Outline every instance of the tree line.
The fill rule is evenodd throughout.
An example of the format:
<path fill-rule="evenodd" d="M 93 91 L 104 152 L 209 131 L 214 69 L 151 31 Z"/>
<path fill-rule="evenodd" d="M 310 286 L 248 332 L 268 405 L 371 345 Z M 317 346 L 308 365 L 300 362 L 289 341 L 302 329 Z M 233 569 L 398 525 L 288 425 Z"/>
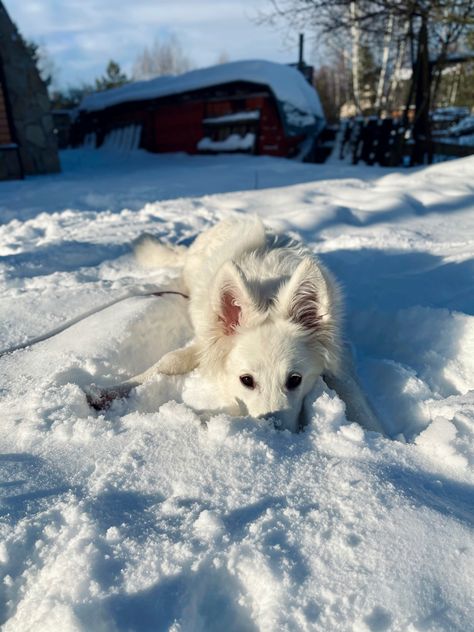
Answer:
<path fill-rule="evenodd" d="M 314 83 L 319 93 L 328 119 L 337 120 L 340 116 L 401 114 L 413 130 L 413 140 L 424 142 L 430 140 L 430 111 L 438 105 L 474 105 L 474 0 L 268 0 L 267 10 L 259 20 L 273 25 L 285 24 L 289 32 L 297 33 L 303 30 L 319 41 L 319 63 L 316 68 Z M 116 60 L 110 60 L 103 74 L 92 82 L 58 90 L 52 81 L 56 70 L 43 47 L 26 42 L 49 87 L 53 108 L 75 107 L 87 93 L 118 87 L 130 81 L 165 75 L 175 75 L 192 69 L 192 63 L 177 36 L 172 36 L 145 47 L 136 57 L 129 77 Z M 215 63 L 228 61 L 226 54 L 221 54 Z"/>
<path fill-rule="evenodd" d="M 176 34 L 163 39 L 156 38 L 152 45 L 147 45 L 137 56 L 132 66 L 131 74 L 127 75 L 116 60 L 112 59 L 106 64 L 105 72 L 92 82 L 62 89 L 51 87 L 49 91 L 53 108 L 69 108 L 77 106 L 85 95 L 98 91 L 119 87 L 131 81 L 147 80 L 154 77 L 170 75 L 178 75 L 193 69 L 193 64 Z M 226 52 L 221 52 L 217 58 L 215 63 L 223 63 L 229 60 Z M 37 55 L 37 61 L 41 70 L 41 50 L 38 46 Z M 43 77 L 50 83 L 52 78 Z"/>
<path fill-rule="evenodd" d="M 450 106 L 465 98 L 472 107 L 474 44 L 474 0 L 268 0 L 269 8 L 260 20 L 274 24 L 282 21 L 291 30 L 303 29 L 313 33 L 323 42 L 328 61 L 316 72 L 316 84 L 322 96 L 329 116 L 400 114 L 411 135 L 413 147 L 412 164 L 423 163 L 427 154 L 430 161 L 431 131 L 430 113 L 434 105 L 447 100 Z M 461 66 L 461 62 L 470 60 L 470 64 Z M 460 54 L 463 50 L 468 51 L 464 56 Z"/>
<path fill-rule="evenodd" d="M 328 73 L 333 75 L 333 101 L 337 106 L 350 101 L 355 114 L 378 113 L 402 105 L 401 95 L 408 79 L 414 78 L 413 84 L 429 83 L 431 100 L 437 101 L 450 56 L 459 50 L 473 50 L 474 0 L 268 0 L 269 8 L 260 20 L 272 24 L 284 22 L 290 30 L 304 29 L 307 33 L 314 34 L 323 45 L 320 55 L 323 60 L 317 73 L 321 82 L 328 81 Z M 403 94 L 408 102 L 410 95 L 412 103 L 415 95 Z"/>

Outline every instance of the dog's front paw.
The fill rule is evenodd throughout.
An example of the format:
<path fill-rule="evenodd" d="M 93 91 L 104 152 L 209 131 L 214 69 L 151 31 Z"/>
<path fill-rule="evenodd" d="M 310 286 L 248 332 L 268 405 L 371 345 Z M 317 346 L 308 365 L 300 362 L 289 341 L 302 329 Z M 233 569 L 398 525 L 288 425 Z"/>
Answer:
<path fill-rule="evenodd" d="M 86 398 L 89 405 L 95 410 L 99 411 L 108 409 L 116 399 L 126 398 L 130 392 L 136 385 L 132 383 L 125 384 L 121 384 L 115 387 L 105 388 L 101 388 L 94 384 L 89 385 L 85 390 Z"/>

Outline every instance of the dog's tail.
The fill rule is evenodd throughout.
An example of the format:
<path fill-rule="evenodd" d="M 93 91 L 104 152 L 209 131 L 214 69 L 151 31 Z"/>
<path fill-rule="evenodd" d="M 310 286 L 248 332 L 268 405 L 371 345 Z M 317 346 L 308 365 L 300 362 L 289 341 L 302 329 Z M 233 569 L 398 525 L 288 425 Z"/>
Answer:
<path fill-rule="evenodd" d="M 147 268 L 156 267 L 181 267 L 184 263 L 184 256 L 187 250 L 186 246 L 180 246 L 162 243 L 156 238 L 148 234 L 144 234 L 134 242 L 134 251 L 135 257 L 139 264 Z"/>

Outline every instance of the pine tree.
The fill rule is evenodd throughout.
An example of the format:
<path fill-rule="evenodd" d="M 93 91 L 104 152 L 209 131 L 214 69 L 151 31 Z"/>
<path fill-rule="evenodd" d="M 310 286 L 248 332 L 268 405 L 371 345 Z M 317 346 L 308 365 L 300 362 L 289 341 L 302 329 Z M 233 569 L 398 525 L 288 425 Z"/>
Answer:
<path fill-rule="evenodd" d="M 119 64 L 115 60 L 110 60 L 107 66 L 105 75 L 95 80 L 96 91 L 102 91 L 107 90 L 121 86 L 129 82 L 128 77 L 122 71 Z"/>

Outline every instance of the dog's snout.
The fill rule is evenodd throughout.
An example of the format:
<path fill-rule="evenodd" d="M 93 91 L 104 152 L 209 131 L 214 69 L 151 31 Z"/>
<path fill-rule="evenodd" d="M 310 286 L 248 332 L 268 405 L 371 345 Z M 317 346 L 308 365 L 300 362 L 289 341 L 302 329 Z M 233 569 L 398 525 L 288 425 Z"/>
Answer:
<path fill-rule="evenodd" d="M 277 391 L 266 397 L 261 397 L 251 400 L 245 401 L 240 398 L 235 398 L 240 414 L 244 416 L 248 415 L 257 419 L 271 420 L 274 424 L 276 428 L 296 431 L 299 426 L 299 419 L 301 411 L 301 406 L 290 405 L 288 399 L 284 393 Z"/>
<path fill-rule="evenodd" d="M 285 429 L 290 430 L 293 432 L 297 431 L 300 425 L 300 420 L 301 410 L 297 410 L 288 408 L 283 410 L 274 411 L 258 415 L 258 419 L 266 419 L 272 421 L 275 427 L 279 429 Z"/>
<path fill-rule="evenodd" d="M 262 410 L 258 412 L 260 413 L 255 417 L 273 420 L 274 423 L 277 428 L 292 429 L 296 426 L 300 411 L 298 407 L 288 405 L 290 404 L 286 399 L 283 401 L 275 402 L 276 405 L 266 407 Z"/>
<path fill-rule="evenodd" d="M 287 401 L 281 403 L 279 402 L 273 405 L 269 405 L 264 402 L 260 402 L 254 407 L 249 409 L 250 414 L 258 418 L 280 417 L 284 417 L 292 414 L 292 409 L 289 407 Z"/>

